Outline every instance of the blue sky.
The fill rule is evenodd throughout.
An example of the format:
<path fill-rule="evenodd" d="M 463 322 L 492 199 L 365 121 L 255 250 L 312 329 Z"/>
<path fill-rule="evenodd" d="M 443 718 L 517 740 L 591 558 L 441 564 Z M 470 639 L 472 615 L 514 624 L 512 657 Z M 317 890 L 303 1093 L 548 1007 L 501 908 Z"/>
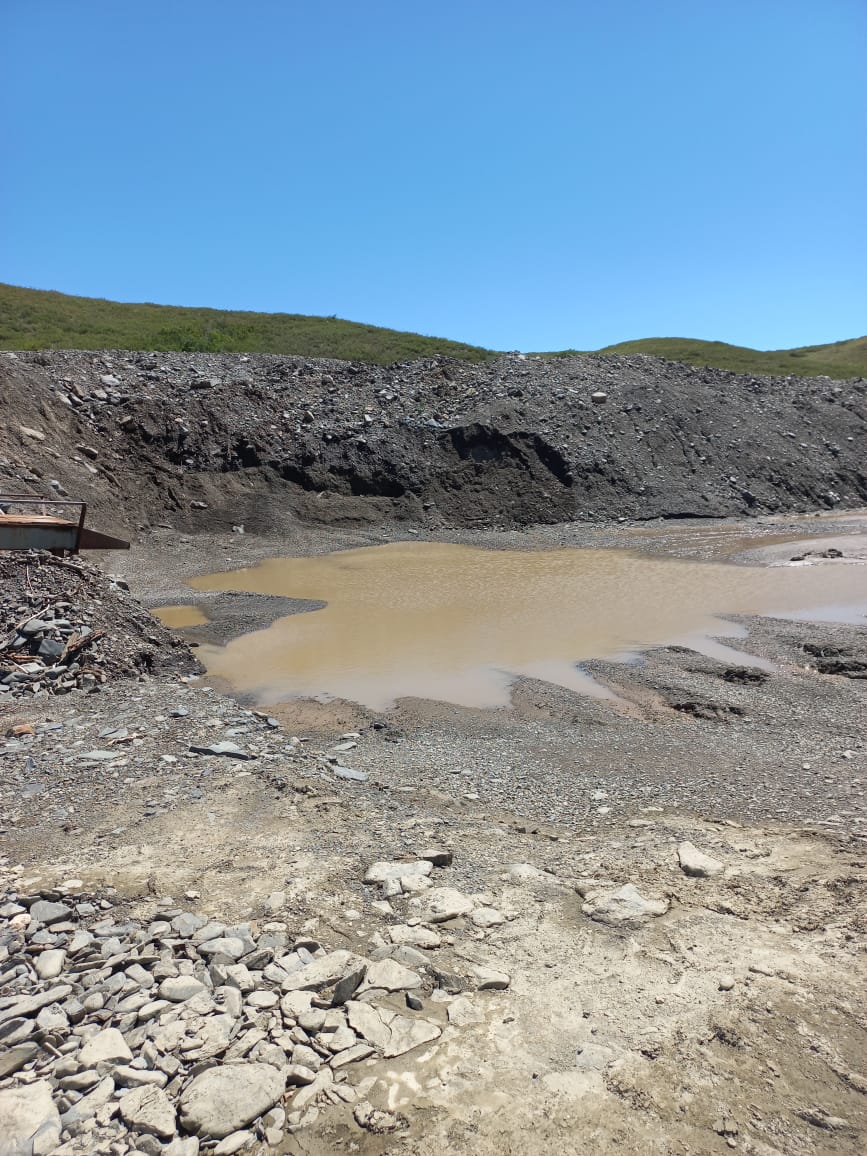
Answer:
<path fill-rule="evenodd" d="M 592 348 L 644 336 L 691 336 L 771 348 L 837 340 L 867 333 L 867 2 L 860 0 L 449 0 L 426 4 L 405 0 L 306 0 L 8 0 L 0 6 L 0 281 L 114 299 L 341 316 L 506 349 Z"/>

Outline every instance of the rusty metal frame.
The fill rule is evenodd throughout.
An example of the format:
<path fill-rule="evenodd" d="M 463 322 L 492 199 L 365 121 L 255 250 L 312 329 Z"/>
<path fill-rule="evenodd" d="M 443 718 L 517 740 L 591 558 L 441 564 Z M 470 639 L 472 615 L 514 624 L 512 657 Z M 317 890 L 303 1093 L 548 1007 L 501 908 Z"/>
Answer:
<path fill-rule="evenodd" d="M 41 497 L 30 494 L 21 495 L 0 493 L 0 503 L 13 503 L 19 505 L 40 506 L 74 506 L 79 508 L 79 515 L 76 529 L 74 546 L 68 553 L 75 555 L 79 554 L 81 538 L 87 511 L 87 505 L 83 500 Z"/>

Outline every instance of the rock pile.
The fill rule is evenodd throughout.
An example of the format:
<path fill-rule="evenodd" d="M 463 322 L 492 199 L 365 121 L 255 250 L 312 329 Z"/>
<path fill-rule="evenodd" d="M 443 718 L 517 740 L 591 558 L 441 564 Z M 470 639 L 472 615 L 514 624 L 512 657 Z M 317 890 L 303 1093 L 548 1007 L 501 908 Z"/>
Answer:
<path fill-rule="evenodd" d="M 85 563 L 60 561 L 40 552 L 15 552 L 0 557 L 0 699 L 44 692 L 58 696 L 76 688 L 95 690 L 113 676 L 136 676 L 159 667 L 199 670 L 185 645 L 153 619 L 128 593 L 126 584 Z"/>
<path fill-rule="evenodd" d="M 386 367 L 273 355 L 45 351 L 0 358 L 0 392 L 12 399 L 7 438 L 0 437 L 0 470 L 18 490 L 38 482 L 40 493 L 57 484 L 87 497 L 113 521 L 123 509 L 126 522 L 170 514 L 172 523 L 196 531 L 245 525 L 249 532 L 273 532 L 289 509 L 321 521 L 363 512 L 379 521 L 388 512 L 433 525 L 504 525 L 668 516 L 721 516 L 862 505 L 867 498 L 861 447 L 865 436 L 864 383 L 743 375 L 640 356 L 580 356 L 544 359 L 509 355 L 478 365 L 438 357 Z"/>
<path fill-rule="evenodd" d="M 344 949 L 331 950 L 278 919 L 285 897 L 279 891 L 267 899 L 267 922 L 229 925 L 161 899 L 158 916 L 149 922 L 128 918 L 112 893 L 87 894 L 78 879 L 27 895 L 10 884 L 0 909 L 0 1111 L 13 1152 L 76 1154 L 100 1152 L 195 1156 L 201 1143 L 221 1156 L 240 1151 L 260 1141 L 277 1148 L 288 1133 L 311 1125 L 327 1105 L 352 1105 L 357 1124 L 381 1131 L 401 1128 L 401 1118 L 374 1108 L 367 1098 L 377 1078 L 357 1066 L 394 1058 L 439 1039 L 446 1021 L 461 1026 L 460 1000 L 444 1013 L 449 992 L 507 988 L 509 976 L 475 965 L 462 976 L 438 966 L 424 951 L 443 942 L 431 924 L 491 906 L 429 882 L 432 861 L 376 865 L 367 876 L 399 881 L 402 894 L 420 890 L 410 881 L 424 879 L 429 886 L 420 910 L 429 923 L 413 917 L 373 937 L 369 958 Z"/>

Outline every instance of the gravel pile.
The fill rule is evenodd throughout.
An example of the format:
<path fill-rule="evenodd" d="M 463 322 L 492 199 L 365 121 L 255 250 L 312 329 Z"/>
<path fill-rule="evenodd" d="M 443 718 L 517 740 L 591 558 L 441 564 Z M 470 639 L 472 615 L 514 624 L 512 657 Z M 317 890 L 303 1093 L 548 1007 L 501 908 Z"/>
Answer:
<path fill-rule="evenodd" d="M 162 516 L 187 529 L 226 529 L 238 524 L 259 532 L 282 527 L 292 514 L 319 521 L 400 517 L 433 526 L 510 526 L 589 519 L 724 516 L 854 506 L 867 502 L 867 477 L 860 448 L 867 436 L 866 382 L 739 375 L 642 356 L 579 356 L 544 360 L 513 355 L 480 365 L 438 358 L 386 367 L 275 356 L 52 351 L 0 357 L 0 387 L 11 401 L 0 431 L 0 475 L 37 490 L 86 494 L 118 525 L 140 519 L 151 526 Z"/>
<path fill-rule="evenodd" d="M 136 677 L 145 673 L 200 670 L 183 642 L 166 630 L 127 593 L 127 584 L 82 561 L 62 561 L 40 551 L 0 554 L 0 700 L 40 694 L 63 695 L 76 688 L 95 691 L 113 677 Z"/>
<path fill-rule="evenodd" d="M 371 935 L 368 955 L 327 948 L 285 921 L 285 892 L 269 895 L 261 923 L 229 925 L 197 911 L 199 893 L 188 892 L 183 906 L 163 898 L 149 922 L 129 917 L 113 891 L 86 894 L 79 879 L 29 894 L 8 870 L 4 903 L 0 907 L 0 1113 L 12 1152 L 194 1155 L 202 1145 L 222 1156 L 247 1149 L 260 1141 L 277 1148 L 287 1134 L 311 1125 L 329 1104 L 352 1109 L 357 1124 L 376 1132 L 398 1131 L 406 1124 L 399 1115 L 374 1109 L 366 1098 L 377 1079 L 369 1070 L 380 1058 L 393 1059 L 439 1039 L 447 1022 L 460 1026 L 466 990 L 503 991 L 511 983 L 507 973 L 464 962 L 459 971 L 430 954 L 455 938 L 443 929 L 488 929 L 506 922 L 487 896 L 471 897 L 449 886 L 436 887 L 430 875 L 451 863 L 449 851 L 431 850 L 429 859 L 373 863 L 365 877 L 372 911 L 395 922 Z M 409 921 L 403 923 L 388 898 L 408 903 Z"/>

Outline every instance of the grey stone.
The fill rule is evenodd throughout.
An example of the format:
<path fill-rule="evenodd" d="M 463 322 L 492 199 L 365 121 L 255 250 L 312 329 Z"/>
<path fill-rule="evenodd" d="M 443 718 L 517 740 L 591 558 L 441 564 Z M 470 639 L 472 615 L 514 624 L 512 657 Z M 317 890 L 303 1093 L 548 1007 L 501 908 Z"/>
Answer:
<path fill-rule="evenodd" d="M 719 873 L 724 870 L 724 863 L 702 852 L 690 842 L 686 841 L 680 844 L 678 848 L 678 857 L 680 866 L 683 872 L 691 877 L 706 878 Z"/>
<path fill-rule="evenodd" d="M 207 925 L 207 920 L 203 917 L 192 913 L 186 912 L 172 919 L 171 926 L 177 935 L 183 938 L 190 938 L 198 931 Z"/>
<path fill-rule="evenodd" d="M 181 1123 L 187 1131 L 219 1140 L 244 1127 L 276 1104 L 285 1090 L 285 1076 L 280 1070 L 270 1065 L 254 1064 L 226 1064 L 212 1068 L 195 1077 L 186 1088 L 181 1097 L 179 1107 Z"/>
<path fill-rule="evenodd" d="M 390 992 L 415 989 L 421 985 L 421 978 L 418 973 L 409 969 L 392 959 L 384 959 L 373 963 L 368 967 L 363 989 L 378 988 Z"/>
<path fill-rule="evenodd" d="M 316 1077 L 315 1071 L 300 1064 L 292 1063 L 286 1070 L 287 1084 L 291 1086 L 306 1086 L 313 1083 Z"/>
<path fill-rule="evenodd" d="M 436 1025 L 426 1020 L 406 1017 L 398 1014 L 394 1016 L 389 1025 L 391 1038 L 383 1053 L 386 1058 L 391 1058 L 399 1056 L 417 1047 L 438 1039 L 441 1034 L 441 1029 Z"/>
<path fill-rule="evenodd" d="M 213 1156 L 232 1156 L 253 1143 L 256 1138 L 255 1133 L 248 1130 L 239 1130 L 222 1139 L 213 1150 Z"/>
<path fill-rule="evenodd" d="M 613 925 L 634 924 L 644 922 L 655 916 L 659 916 L 668 911 L 668 900 L 646 900 L 631 883 L 627 883 L 617 891 L 604 893 L 587 893 L 582 908 L 583 913 L 595 921 Z"/>
<path fill-rule="evenodd" d="M 84 1067 L 95 1067 L 101 1064 L 113 1065 L 119 1063 L 125 1064 L 132 1060 L 133 1056 L 120 1031 L 113 1027 L 109 1027 L 102 1030 L 88 1040 L 83 1046 L 79 1054 L 80 1064 Z"/>
<path fill-rule="evenodd" d="M 105 1077 L 97 1086 L 80 1100 L 62 1116 L 61 1121 L 64 1128 L 68 1128 L 94 1116 L 102 1106 L 110 1101 L 115 1091 L 114 1080 L 110 1077 Z"/>
<path fill-rule="evenodd" d="M 337 1007 L 346 1003 L 360 986 L 366 975 L 366 965 L 362 965 L 352 970 L 342 977 L 335 986 L 332 998 L 332 1006 Z"/>
<path fill-rule="evenodd" d="M 61 1130 L 60 1116 L 52 1098 L 51 1087 L 47 1081 L 41 1080 L 34 1083 L 0 1091 L 0 1120 L 2 1124 L 2 1150 L 5 1156 L 50 1156 L 59 1145 Z"/>
<path fill-rule="evenodd" d="M 426 894 L 423 901 L 425 918 L 434 923 L 444 922 L 470 913 L 475 905 L 470 898 L 454 888 L 434 888 Z"/>
<path fill-rule="evenodd" d="M 364 882 L 371 884 L 383 884 L 387 881 L 414 874 L 426 876 L 430 874 L 434 865 L 426 859 L 414 862 L 377 861 L 370 866 L 364 876 Z"/>
<path fill-rule="evenodd" d="M 470 918 L 474 926 L 484 929 L 487 929 L 501 925 L 505 922 L 505 917 L 497 910 L 491 907 L 486 907 L 482 906 L 473 910 Z"/>
<path fill-rule="evenodd" d="M 66 905 L 45 900 L 38 900 L 30 906 L 31 917 L 48 926 L 68 919 L 72 913 L 71 909 Z"/>
<path fill-rule="evenodd" d="M 129 1066 L 118 1066 L 113 1069 L 113 1077 L 118 1085 L 125 1087 L 139 1087 L 149 1085 L 164 1087 L 168 1080 L 167 1074 L 161 1071 L 151 1070 L 134 1066 L 136 1062 Z"/>
<path fill-rule="evenodd" d="M 175 1003 L 184 1002 L 207 990 L 204 984 L 193 976 L 183 976 L 167 978 L 161 982 L 158 991 L 159 997 Z"/>
<path fill-rule="evenodd" d="M 349 1024 L 356 1033 L 379 1049 L 383 1050 L 391 1043 L 391 1033 L 389 1027 L 382 1019 L 379 1010 L 369 1004 L 354 1001 L 347 1004 L 347 1015 Z"/>
<path fill-rule="evenodd" d="M 338 981 L 346 972 L 355 958 L 349 951 L 341 949 L 327 954 L 311 963 L 297 972 L 288 976 L 282 985 L 282 990 L 287 993 L 302 990 L 316 991 Z"/>
<path fill-rule="evenodd" d="M 210 755 L 230 757 L 242 760 L 248 760 L 254 757 L 236 744 L 229 741 L 223 741 L 205 746 L 190 744 L 190 750 L 195 753 Z"/>
<path fill-rule="evenodd" d="M 123 1097 L 120 1102 L 120 1113 L 125 1123 L 135 1131 L 155 1136 L 162 1140 L 170 1140 L 176 1135 L 176 1123 L 174 1107 L 165 1092 L 158 1086 L 136 1088 Z"/>
<path fill-rule="evenodd" d="M 510 985 L 510 978 L 508 974 L 497 970 L 478 965 L 472 965 L 469 969 L 475 983 L 476 988 L 480 991 L 489 990 L 506 990 Z"/>
<path fill-rule="evenodd" d="M 422 926 L 411 926 L 404 924 L 388 927 L 388 935 L 392 943 L 430 949 L 440 947 L 442 942 L 441 936 L 432 929 Z"/>
<path fill-rule="evenodd" d="M 37 1044 L 32 1042 L 23 1042 L 0 1053 L 0 1079 L 13 1074 L 36 1058 L 40 1050 Z"/>
<path fill-rule="evenodd" d="M 347 767 L 337 766 L 333 768 L 335 776 L 343 780 L 349 781 L 362 782 L 367 782 L 369 777 L 366 772 Z"/>
<path fill-rule="evenodd" d="M 43 638 L 37 652 L 39 656 L 51 660 L 59 658 L 63 653 L 66 645 L 62 642 L 52 638 Z"/>
<path fill-rule="evenodd" d="M 245 944 L 241 938 L 232 936 L 210 939 L 200 944 L 199 953 L 205 956 L 222 955 L 236 961 L 245 953 Z"/>

